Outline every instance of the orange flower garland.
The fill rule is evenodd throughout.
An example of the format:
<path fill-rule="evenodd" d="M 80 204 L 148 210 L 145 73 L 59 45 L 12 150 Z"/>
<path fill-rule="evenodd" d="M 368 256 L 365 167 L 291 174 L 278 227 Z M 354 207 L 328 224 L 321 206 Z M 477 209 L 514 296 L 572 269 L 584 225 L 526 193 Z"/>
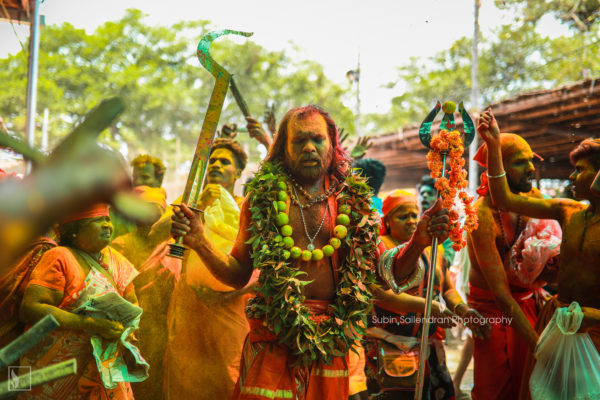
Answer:
<path fill-rule="evenodd" d="M 466 178 L 468 173 L 463 169 L 465 161 L 462 157 L 464 149 L 460 131 L 454 131 L 442 130 L 439 135 L 433 137 L 430 143 L 430 150 L 427 157 L 431 177 L 437 179 L 435 186 L 442 199 L 443 207 L 449 209 L 450 228 L 449 237 L 454 243 L 453 250 L 458 251 L 466 246 L 466 241 L 463 237 L 463 229 L 470 233 L 478 227 L 477 211 L 473 205 L 473 197 L 463 190 L 469 187 Z M 454 199 L 458 196 L 464 206 L 466 219 L 463 227 L 459 221 L 459 212 L 454 209 Z M 449 171 L 447 177 L 442 177 L 442 161 L 443 153 L 446 153 L 446 161 Z"/>

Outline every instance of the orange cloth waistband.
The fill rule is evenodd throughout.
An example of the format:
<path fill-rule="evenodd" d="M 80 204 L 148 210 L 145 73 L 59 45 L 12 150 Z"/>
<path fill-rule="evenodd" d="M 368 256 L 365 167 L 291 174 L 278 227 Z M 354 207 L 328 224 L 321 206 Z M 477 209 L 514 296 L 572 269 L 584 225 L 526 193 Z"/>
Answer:
<path fill-rule="evenodd" d="M 257 319 L 253 318 L 249 320 L 250 331 L 248 337 L 251 342 L 273 342 L 278 340 L 278 336 L 269 330 L 264 324 L 264 319 Z M 309 310 L 313 319 L 316 319 L 317 323 L 330 317 L 327 315 L 329 306 L 333 302 L 328 300 L 314 300 L 311 299 L 305 300 L 304 304 Z"/>
<path fill-rule="evenodd" d="M 469 284 L 469 298 L 478 301 L 494 301 L 494 297 L 491 291 L 487 289 L 483 289 Z M 511 292 L 512 297 L 518 302 L 524 301 L 532 297 L 536 290 L 529 290 L 517 292 Z"/>

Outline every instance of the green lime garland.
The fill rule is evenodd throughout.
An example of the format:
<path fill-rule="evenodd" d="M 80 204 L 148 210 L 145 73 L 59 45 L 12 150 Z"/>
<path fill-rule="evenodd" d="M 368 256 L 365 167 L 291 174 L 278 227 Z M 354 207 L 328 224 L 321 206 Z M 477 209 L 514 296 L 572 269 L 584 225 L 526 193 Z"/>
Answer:
<path fill-rule="evenodd" d="M 371 308 L 371 295 L 368 286 L 375 283 L 375 255 L 377 251 L 378 231 L 378 219 L 370 204 L 371 191 L 364 178 L 351 173 L 339 186 L 341 190 L 337 197 L 338 208 L 346 209 L 350 220 L 339 250 L 346 256 L 340 259 L 338 274 L 339 281 L 334 302 L 330 306 L 330 318 L 316 322 L 304 304 L 303 287 L 311 282 L 299 279 L 305 273 L 292 266 L 289 244 L 284 242 L 276 218 L 282 210 L 281 202 L 286 200 L 281 193 L 287 180 L 284 170 L 279 164 L 264 163 L 260 171 L 248 185 L 249 193 L 249 206 L 251 214 L 250 238 L 247 242 L 252 248 L 251 255 L 253 266 L 261 271 L 258 290 L 259 295 L 250 300 L 247 309 L 248 318 L 263 319 L 266 328 L 278 336 L 279 342 L 289 348 L 298 358 L 297 365 L 309 365 L 315 361 L 331 362 L 333 356 L 343 356 L 348 352 L 356 339 L 365 333 L 368 315 Z"/>

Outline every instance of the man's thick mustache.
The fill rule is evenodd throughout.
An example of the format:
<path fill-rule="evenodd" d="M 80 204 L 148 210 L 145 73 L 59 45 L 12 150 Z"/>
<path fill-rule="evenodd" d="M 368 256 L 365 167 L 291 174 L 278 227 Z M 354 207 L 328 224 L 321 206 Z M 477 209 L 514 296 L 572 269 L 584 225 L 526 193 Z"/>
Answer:
<path fill-rule="evenodd" d="M 321 163 L 323 161 L 319 158 L 311 157 L 307 157 L 305 158 L 301 157 L 300 160 L 300 162 L 311 161 L 313 161 Z"/>

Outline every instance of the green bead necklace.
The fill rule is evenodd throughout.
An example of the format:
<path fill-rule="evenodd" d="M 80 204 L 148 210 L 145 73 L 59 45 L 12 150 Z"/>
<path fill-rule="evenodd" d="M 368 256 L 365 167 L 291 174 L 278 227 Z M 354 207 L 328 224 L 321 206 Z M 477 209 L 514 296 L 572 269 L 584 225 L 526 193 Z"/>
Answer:
<path fill-rule="evenodd" d="M 302 219 L 306 235 L 310 243 L 305 250 L 295 245 L 294 241 L 292 237 L 293 229 L 289 223 L 289 218 L 286 201 L 288 200 L 287 185 L 284 181 L 278 181 L 278 188 L 279 188 L 277 205 L 278 211 L 276 218 L 276 223 L 279 228 L 283 243 L 291 258 L 296 259 L 300 258 L 304 261 L 319 261 L 326 257 L 331 257 L 334 253 L 341 245 L 341 239 L 345 238 L 347 234 L 347 227 L 350 223 L 350 207 L 346 205 L 337 207 L 336 225 L 334 229 L 334 237 L 331 237 L 328 244 L 319 249 L 315 248 L 313 243 L 321 228 L 328 213 L 328 207 L 325 211 L 322 222 L 312 239 L 308 233 L 302 209 L 295 188 L 293 188 L 296 201 L 299 205 Z"/>

